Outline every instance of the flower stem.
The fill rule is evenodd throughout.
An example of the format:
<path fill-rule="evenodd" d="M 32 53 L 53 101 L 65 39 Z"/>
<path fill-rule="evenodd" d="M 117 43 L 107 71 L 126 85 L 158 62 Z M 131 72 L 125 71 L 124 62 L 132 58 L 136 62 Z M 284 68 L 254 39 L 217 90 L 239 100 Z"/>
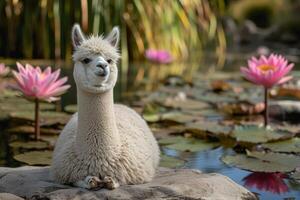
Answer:
<path fill-rule="evenodd" d="M 264 117 L 264 126 L 267 127 L 268 125 L 269 118 L 268 107 L 268 88 L 265 87 L 264 90 L 264 102 L 265 106 Z"/>
<path fill-rule="evenodd" d="M 39 114 L 39 101 L 36 97 L 35 102 L 35 140 L 40 140 L 40 125 L 39 121 L 40 123 Z"/>

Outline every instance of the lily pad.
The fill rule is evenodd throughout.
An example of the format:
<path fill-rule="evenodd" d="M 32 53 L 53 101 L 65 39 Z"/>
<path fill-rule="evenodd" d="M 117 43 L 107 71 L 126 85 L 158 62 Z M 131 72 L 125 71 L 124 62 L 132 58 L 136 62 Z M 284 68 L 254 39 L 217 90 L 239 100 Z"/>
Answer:
<path fill-rule="evenodd" d="M 29 165 L 49 165 L 51 164 L 52 156 L 52 151 L 32 151 L 17 155 L 14 156 L 15 161 L 16 160 L 25 163 Z"/>
<path fill-rule="evenodd" d="M 296 138 L 298 137 L 287 140 L 278 142 L 275 142 L 262 144 L 262 147 L 269 149 L 275 152 L 285 152 L 289 153 L 291 152 L 296 153 L 300 153 L 300 138 Z"/>
<path fill-rule="evenodd" d="M 247 155 L 242 154 L 232 155 L 222 156 L 222 160 L 225 164 L 237 167 L 243 169 L 251 171 L 260 172 L 290 172 L 294 170 L 300 165 L 300 157 L 298 156 L 280 153 L 275 153 L 271 152 L 267 153 L 261 152 L 251 152 L 247 151 Z"/>
<path fill-rule="evenodd" d="M 65 111 L 69 113 L 76 113 L 77 111 L 77 105 L 75 104 L 71 104 L 73 105 L 68 105 L 64 107 L 64 111 Z"/>
<path fill-rule="evenodd" d="M 142 115 L 144 119 L 148 122 L 152 123 L 160 121 L 160 114 L 158 113 L 145 113 Z"/>
<path fill-rule="evenodd" d="M 12 128 L 8 129 L 7 132 L 11 134 L 34 134 L 34 127 L 29 125 L 21 125 L 23 126 L 19 126 Z M 61 131 L 62 130 L 51 128 L 43 128 L 43 126 L 40 130 L 42 135 L 58 135 Z"/>
<path fill-rule="evenodd" d="M 236 99 L 233 97 L 226 96 L 222 94 L 223 95 L 219 95 L 214 93 L 210 93 L 206 92 L 208 93 L 199 93 L 195 94 L 195 98 L 198 100 L 214 104 L 222 103 L 226 102 L 228 103 L 232 102 L 236 102 Z"/>
<path fill-rule="evenodd" d="M 40 121 L 41 125 L 45 125 L 62 124 L 66 124 L 69 120 L 71 116 L 63 112 L 47 111 L 42 111 L 44 112 L 40 112 Z M 10 113 L 10 117 L 14 119 L 28 121 L 34 122 L 34 114 L 33 110 L 31 111 L 18 111 Z"/>
<path fill-rule="evenodd" d="M 235 138 L 238 142 L 257 143 L 263 143 L 271 141 L 275 141 L 281 139 L 285 139 L 293 137 L 294 134 L 284 130 L 270 130 L 263 127 L 261 127 L 254 125 L 246 125 L 242 126 L 236 126 L 233 131 L 231 135 L 231 137 Z"/>
<path fill-rule="evenodd" d="M 202 136 L 208 134 L 206 133 L 211 133 L 211 135 L 218 136 L 225 136 L 229 134 L 231 132 L 232 128 L 228 126 L 221 125 L 216 122 L 204 121 L 200 121 L 196 122 L 187 124 L 187 131 L 194 133 L 194 134 Z"/>
<path fill-rule="evenodd" d="M 17 148 L 20 149 L 18 148 L 27 149 L 45 149 L 49 147 L 47 146 L 49 146 L 47 142 L 37 141 L 16 141 L 9 143 L 9 146 L 13 148 Z"/>
<path fill-rule="evenodd" d="M 214 148 L 220 145 L 219 144 L 219 143 L 208 142 L 206 141 L 194 138 L 187 138 L 180 136 L 175 136 L 177 137 L 172 137 L 166 138 L 159 140 L 159 144 L 167 148 L 172 149 L 179 151 L 196 152 L 202 151 Z"/>
<path fill-rule="evenodd" d="M 198 118 L 200 117 L 193 116 L 188 114 L 185 114 L 181 112 L 167 112 L 169 113 L 165 113 L 161 115 L 161 120 L 164 121 L 170 121 L 178 123 L 184 123 L 182 124 L 194 121 Z"/>
<path fill-rule="evenodd" d="M 159 164 L 161 167 L 174 168 L 180 167 L 184 165 L 185 161 L 179 159 L 174 157 L 168 156 L 163 154 L 162 156 L 161 154 L 160 160 L 160 164 Z"/>
<path fill-rule="evenodd" d="M 200 110 L 209 107 L 209 104 L 208 104 L 204 102 L 199 101 L 191 99 L 179 100 L 170 99 L 166 99 L 165 103 L 164 101 L 164 106 L 173 108 L 177 109 L 186 110 Z"/>

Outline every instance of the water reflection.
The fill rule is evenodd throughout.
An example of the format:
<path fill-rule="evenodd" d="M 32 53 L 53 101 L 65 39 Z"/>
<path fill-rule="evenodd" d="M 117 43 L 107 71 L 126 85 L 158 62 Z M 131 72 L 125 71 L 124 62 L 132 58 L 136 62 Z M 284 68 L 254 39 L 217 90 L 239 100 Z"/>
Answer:
<path fill-rule="evenodd" d="M 262 190 L 271 192 L 275 194 L 280 194 L 285 193 L 289 191 L 287 184 L 284 182 L 284 178 L 286 178 L 286 175 L 282 173 L 278 172 L 274 173 L 256 172 L 252 172 L 247 176 L 244 178 L 243 177 L 244 185 L 251 188 L 252 187 L 254 187 L 258 189 L 258 190 Z"/>

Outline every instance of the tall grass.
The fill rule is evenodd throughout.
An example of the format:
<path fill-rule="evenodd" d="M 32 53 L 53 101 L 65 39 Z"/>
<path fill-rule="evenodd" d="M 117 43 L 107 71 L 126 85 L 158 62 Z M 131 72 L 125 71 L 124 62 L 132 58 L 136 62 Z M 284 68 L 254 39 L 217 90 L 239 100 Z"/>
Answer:
<path fill-rule="evenodd" d="M 224 33 L 222 27 L 218 21 L 218 17 L 215 13 L 222 13 L 224 9 L 224 4 L 223 0 L 191 0 L 187 1 L 177 0 L 79 0 L 70 1 L 49 0 L 0 0 L 0 35 L 2 39 L 0 41 L 0 57 L 27 58 L 62 59 L 70 60 L 72 51 L 70 35 L 70 31 L 73 23 L 77 22 L 81 24 L 84 32 L 93 33 L 106 33 L 110 31 L 112 27 L 116 25 L 120 27 L 121 31 L 121 50 L 124 57 L 123 62 L 133 59 L 142 59 L 146 48 L 168 49 L 177 58 L 188 58 L 191 52 L 200 52 L 204 48 L 209 48 L 217 53 L 223 52 L 226 46 Z"/>

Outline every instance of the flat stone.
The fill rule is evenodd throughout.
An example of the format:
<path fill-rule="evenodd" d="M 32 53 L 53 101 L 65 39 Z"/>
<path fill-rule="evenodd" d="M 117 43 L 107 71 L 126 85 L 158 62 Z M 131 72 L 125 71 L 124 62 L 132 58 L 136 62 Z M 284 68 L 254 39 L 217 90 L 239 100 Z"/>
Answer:
<path fill-rule="evenodd" d="M 8 193 L 0 193 L 0 200 L 24 200 L 24 199 L 15 195 Z"/>
<path fill-rule="evenodd" d="M 0 193 L 10 193 L 26 199 L 35 200 L 45 200 L 102 200 L 106 199 L 121 200 L 137 200 L 141 199 L 154 200 L 162 199 L 175 200 L 183 199 L 190 200 L 198 199 L 205 200 L 257 200 L 256 196 L 241 186 L 237 184 L 227 177 L 216 173 L 205 174 L 197 170 L 187 169 L 174 169 L 160 168 L 157 172 L 156 177 L 149 183 L 137 185 L 125 185 L 113 190 L 102 189 L 97 191 L 88 190 L 55 183 L 49 176 L 49 167 L 34 167 L 26 166 L 18 168 L 0 168 Z"/>

